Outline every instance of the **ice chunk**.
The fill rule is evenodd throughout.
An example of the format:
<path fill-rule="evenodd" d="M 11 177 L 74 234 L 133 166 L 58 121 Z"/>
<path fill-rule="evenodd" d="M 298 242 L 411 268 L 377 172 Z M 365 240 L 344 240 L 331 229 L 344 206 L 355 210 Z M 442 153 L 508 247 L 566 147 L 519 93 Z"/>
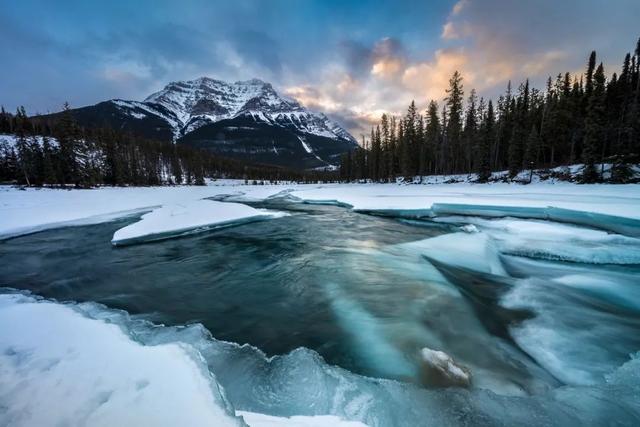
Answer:
<path fill-rule="evenodd" d="M 495 244 L 495 248 L 503 254 L 520 256 L 539 259 L 598 264 L 640 264 L 640 239 L 616 234 L 610 234 L 603 231 L 546 221 L 524 220 L 510 218 L 490 220 L 471 217 L 454 217 L 438 217 L 433 221 L 448 223 L 460 223 L 473 226 L 490 235 Z"/>
<path fill-rule="evenodd" d="M 447 354 L 441 351 L 433 350 L 425 347 L 421 351 L 422 362 L 424 362 L 422 375 L 424 384 L 435 387 L 446 387 L 455 386 L 466 387 L 470 386 L 471 380 L 471 374 L 467 368 L 459 365 Z"/>
<path fill-rule="evenodd" d="M 446 234 L 431 238 L 404 244 L 404 248 L 418 251 L 423 255 L 427 257 L 446 264 L 467 268 L 472 270 L 500 275 L 506 275 L 499 258 L 497 250 L 493 241 L 489 235 L 485 233 L 474 233 L 460 232 L 456 233 Z"/>
<path fill-rule="evenodd" d="M 284 215 L 283 213 L 260 210 L 238 203 L 227 203 L 209 200 L 196 200 L 173 205 L 166 205 L 142 216 L 141 220 L 116 231 L 111 242 L 115 245 L 125 245 L 153 241 L 210 230 L 210 229 L 256 221 Z"/>
<path fill-rule="evenodd" d="M 578 385 L 588 385 L 602 382 L 605 376 L 626 360 L 629 354 L 640 347 L 640 318 L 636 312 L 631 312 L 610 304 L 598 294 L 586 293 L 579 287 L 568 286 L 552 281 L 530 278 L 521 280 L 502 298 L 502 305 L 508 308 L 532 310 L 536 315 L 511 328 L 511 333 L 517 344 L 556 377 L 567 384 Z"/>
<path fill-rule="evenodd" d="M 122 425 L 156 425 L 160 426 L 193 425 L 243 426 L 241 419 L 235 417 L 217 384 L 199 355 L 192 347 L 177 342 L 154 346 L 144 346 L 132 340 L 115 325 L 89 319 L 68 306 L 40 301 L 18 294 L 0 295 L 0 408 L 0 424 L 18 426 L 73 425 L 109 426 Z"/>
<path fill-rule="evenodd" d="M 243 411 L 239 411 L 235 414 L 241 415 L 246 423 L 251 427 L 367 427 L 363 423 L 355 421 L 347 421 L 335 416 L 326 415 L 324 416 L 304 416 L 278 417 L 262 414 Z"/>
<path fill-rule="evenodd" d="M 434 216 L 460 215 L 501 218 L 506 217 L 512 217 L 528 219 L 538 219 L 549 220 L 597 228 L 631 236 L 640 237 L 640 220 L 626 217 L 594 212 L 569 209 L 551 206 L 543 207 L 531 207 L 473 204 L 434 203 L 431 208 Z"/>
<path fill-rule="evenodd" d="M 475 225 L 471 224 L 467 224 L 460 227 L 461 231 L 463 231 L 467 233 L 478 233 L 479 231 Z"/>

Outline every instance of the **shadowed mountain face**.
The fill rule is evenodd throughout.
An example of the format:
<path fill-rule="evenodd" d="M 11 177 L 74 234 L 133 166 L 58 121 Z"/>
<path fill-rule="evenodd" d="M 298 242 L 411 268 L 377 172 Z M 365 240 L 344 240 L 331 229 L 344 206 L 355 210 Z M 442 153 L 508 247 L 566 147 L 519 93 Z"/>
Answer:
<path fill-rule="evenodd" d="M 73 115 L 81 125 L 91 127 L 106 127 L 129 132 L 148 138 L 172 141 L 210 150 L 228 157 L 301 169 L 333 167 L 339 163 L 339 155 L 358 146 L 355 140 L 347 131 L 324 115 L 311 112 L 295 101 L 280 97 L 270 84 L 257 79 L 230 83 L 203 77 L 196 80 L 170 83 L 164 89 L 149 96 L 143 102 L 119 100 L 112 100 L 89 106 L 72 110 Z"/>

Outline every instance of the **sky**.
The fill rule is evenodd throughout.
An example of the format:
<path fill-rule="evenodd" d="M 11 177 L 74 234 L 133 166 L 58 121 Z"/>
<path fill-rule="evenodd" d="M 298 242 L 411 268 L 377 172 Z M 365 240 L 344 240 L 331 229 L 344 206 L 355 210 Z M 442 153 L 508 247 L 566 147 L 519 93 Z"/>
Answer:
<path fill-rule="evenodd" d="M 567 71 L 581 74 L 590 51 L 595 49 L 609 72 L 619 69 L 625 53 L 634 49 L 640 33 L 640 0 L 424 0 L 420 1 L 282 0 L 232 0 L 226 1 L 176 0 L 4 0 L 0 12 L 0 104 L 10 111 L 23 104 L 29 114 L 58 111 L 66 100 L 75 108 L 114 98 L 141 100 L 170 82 L 207 76 L 228 81 L 258 78 L 270 82 L 283 95 L 294 98 L 312 110 L 327 113 L 359 138 L 385 113 L 401 114 L 412 100 L 423 110 L 431 98 L 442 103 L 449 78 L 455 70 L 461 71 L 466 95 L 474 87 L 480 96 L 496 98 L 510 79 L 515 85 L 527 77 L 541 89 L 547 76 Z"/>

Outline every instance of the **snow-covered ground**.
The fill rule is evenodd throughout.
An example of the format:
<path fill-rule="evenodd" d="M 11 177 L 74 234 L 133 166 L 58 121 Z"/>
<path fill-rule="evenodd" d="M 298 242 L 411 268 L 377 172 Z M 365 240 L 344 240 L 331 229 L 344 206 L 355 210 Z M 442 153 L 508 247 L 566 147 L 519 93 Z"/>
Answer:
<path fill-rule="evenodd" d="M 257 201 L 276 196 L 285 196 L 312 203 L 331 203 L 347 205 L 356 210 L 384 214 L 391 210 L 394 215 L 414 216 L 471 215 L 489 217 L 511 216 L 554 220 L 588 225 L 635 236 L 640 235 L 640 185 L 581 185 L 566 183 L 521 185 L 504 183 L 482 184 L 399 185 L 393 184 L 244 185 L 242 181 L 225 180 L 212 182 L 207 186 L 101 188 L 89 190 L 29 189 L 23 190 L 6 186 L 0 187 L 0 237 L 9 237 L 59 226 L 96 223 L 137 212 L 146 211 L 162 206 L 183 204 L 206 198 L 227 196 L 228 201 Z"/>

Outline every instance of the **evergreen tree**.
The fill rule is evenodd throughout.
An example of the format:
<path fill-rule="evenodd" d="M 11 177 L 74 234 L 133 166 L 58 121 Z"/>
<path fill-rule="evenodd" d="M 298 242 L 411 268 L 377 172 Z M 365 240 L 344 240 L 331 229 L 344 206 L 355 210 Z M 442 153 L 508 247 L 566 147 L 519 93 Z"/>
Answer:
<path fill-rule="evenodd" d="M 467 102 L 467 108 L 465 114 L 465 121 L 463 133 L 464 146 L 463 150 L 465 162 L 462 170 L 468 173 L 472 171 L 474 147 L 475 142 L 477 139 L 478 124 L 477 119 L 477 98 L 475 89 L 472 89 Z"/>
<path fill-rule="evenodd" d="M 438 154 L 440 151 L 442 131 L 440 121 L 438 115 L 438 105 L 436 101 L 432 100 L 429 104 L 427 111 L 427 120 L 425 132 L 425 140 L 423 156 L 423 160 L 422 160 L 425 170 L 423 173 L 437 173 L 436 165 L 438 160 Z"/>
<path fill-rule="evenodd" d="M 478 146 L 477 158 L 478 158 L 479 171 L 478 178 L 479 182 L 487 182 L 491 175 L 491 148 L 494 143 L 495 129 L 493 104 L 491 100 L 489 100 L 487 111 L 483 121 L 480 143 Z"/>
<path fill-rule="evenodd" d="M 590 183 L 597 181 L 598 177 L 595 164 L 599 156 L 599 146 L 602 142 L 606 134 L 605 85 L 604 67 L 601 62 L 594 75 L 593 87 L 589 101 L 586 120 L 585 121 L 585 139 L 583 155 L 584 168 L 581 182 Z"/>
<path fill-rule="evenodd" d="M 449 81 L 449 87 L 446 91 L 447 95 L 445 99 L 447 110 L 446 143 L 445 149 L 446 151 L 444 162 L 444 172 L 447 173 L 459 172 L 462 163 L 461 142 L 462 125 L 463 97 L 464 94 L 461 74 L 456 70 Z"/>
<path fill-rule="evenodd" d="M 391 177 L 391 171 L 390 169 L 392 161 L 392 153 L 390 139 L 390 133 L 388 116 L 385 114 L 383 114 L 381 120 L 381 147 L 382 153 L 380 161 L 380 178 L 384 180 L 389 181 Z"/>

